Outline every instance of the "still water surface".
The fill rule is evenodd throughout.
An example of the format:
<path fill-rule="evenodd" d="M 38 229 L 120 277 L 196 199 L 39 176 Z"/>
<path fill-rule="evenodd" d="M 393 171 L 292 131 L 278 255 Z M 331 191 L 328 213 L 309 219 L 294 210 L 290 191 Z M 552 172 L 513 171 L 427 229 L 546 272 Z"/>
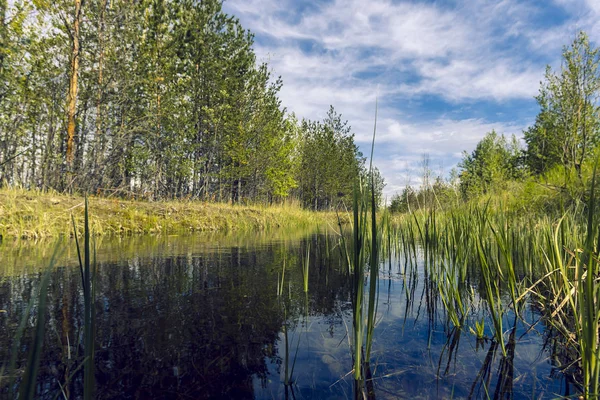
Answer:
<path fill-rule="evenodd" d="M 141 399 L 251 398 L 260 399 L 350 399 L 355 397 L 352 375 L 352 319 L 350 282 L 337 235 L 275 233 L 265 236 L 219 236 L 151 237 L 107 240 L 97 243 L 98 271 L 96 309 L 96 377 L 98 398 Z M 532 306 L 527 309 L 524 320 L 513 321 L 510 312 L 505 316 L 507 330 L 508 358 L 490 341 L 478 342 L 467 326 L 485 315 L 477 290 L 477 277 L 469 277 L 472 301 L 465 329 L 453 328 L 419 259 L 409 274 L 405 256 L 399 254 L 382 261 L 379 286 L 378 314 L 371 364 L 374 399 L 410 398 L 555 398 L 573 391 L 552 365 L 550 339 Z M 43 398 L 79 398 L 82 392 L 81 358 L 83 295 L 74 242 L 65 242 L 51 276 L 46 326 L 38 393 Z M 17 378 L 24 367 L 35 320 L 32 316 L 19 347 L 12 343 L 22 314 L 39 285 L 42 269 L 47 266 L 56 244 L 43 245 L 3 243 L 0 255 L 0 309 L 7 311 L 0 314 L 0 358 L 5 366 L 17 347 L 18 356 Z M 309 293 L 304 293 L 302 265 L 309 254 Z M 490 336 L 491 321 L 486 321 L 486 336 Z M 3 385 L 2 396 L 7 396 L 8 388 Z"/>

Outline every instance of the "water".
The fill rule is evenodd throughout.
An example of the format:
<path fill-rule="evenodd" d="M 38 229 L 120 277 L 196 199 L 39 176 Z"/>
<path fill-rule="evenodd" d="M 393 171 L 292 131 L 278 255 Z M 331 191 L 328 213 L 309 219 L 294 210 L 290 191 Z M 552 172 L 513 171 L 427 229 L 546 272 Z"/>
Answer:
<path fill-rule="evenodd" d="M 267 236 L 243 237 L 196 236 L 105 240 L 98 244 L 98 271 L 96 313 L 96 367 L 97 397 L 127 399 L 166 398 L 347 399 L 356 396 L 352 375 L 352 302 L 347 268 L 336 235 L 274 233 Z M 475 275 L 465 284 L 473 293 L 464 329 L 453 328 L 428 276 L 424 272 L 421 259 L 409 273 L 403 256 L 386 260 L 381 265 L 377 322 L 370 368 L 374 398 L 554 398 L 574 392 L 553 366 L 552 339 L 531 305 L 515 323 L 510 313 L 505 316 L 506 338 L 509 357 L 503 359 L 501 350 L 490 340 L 479 343 L 467 327 L 486 316 L 486 309 L 478 294 Z M 74 243 L 63 243 L 58 265 L 52 272 L 48 296 L 47 320 L 38 389 L 40 398 L 54 399 L 63 392 L 69 398 L 81 397 L 83 374 L 77 369 L 82 360 L 82 327 L 83 299 L 80 273 L 75 262 Z M 39 284 L 41 273 L 56 245 L 2 244 L 0 277 L 0 324 L 0 358 L 6 366 L 15 347 L 13 341 L 22 314 Z M 36 318 L 30 317 L 18 353 L 17 380 L 21 377 Z M 302 264 L 310 244 L 309 291 L 304 294 Z M 485 320 L 486 336 L 491 336 L 491 320 Z M 8 396 L 7 379 L 3 379 L 2 396 Z"/>

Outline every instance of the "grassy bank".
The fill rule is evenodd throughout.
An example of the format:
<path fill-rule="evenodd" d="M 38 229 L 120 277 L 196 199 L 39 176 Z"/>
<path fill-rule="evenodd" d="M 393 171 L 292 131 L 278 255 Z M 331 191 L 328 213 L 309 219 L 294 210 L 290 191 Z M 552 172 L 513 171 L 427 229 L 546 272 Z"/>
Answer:
<path fill-rule="evenodd" d="M 284 227 L 296 228 L 330 224 L 334 226 L 338 223 L 335 213 L 317 213 L 305 210 L 295 206 L 236 206 L 195 201 L 173 201 L 155 202 L 131 201 L 113 198 L 90 197 L 89 201 L 92 231 L 98 235 L 167 234 L 203 231 L 262 231 Z M 4 238 L 15 238 L 38 239 L 72 235 L 71 215 L 74 215 L 79 227 L 83 225 L 83 197 L 11 188 L 0 190 L 0 235 Z"/>

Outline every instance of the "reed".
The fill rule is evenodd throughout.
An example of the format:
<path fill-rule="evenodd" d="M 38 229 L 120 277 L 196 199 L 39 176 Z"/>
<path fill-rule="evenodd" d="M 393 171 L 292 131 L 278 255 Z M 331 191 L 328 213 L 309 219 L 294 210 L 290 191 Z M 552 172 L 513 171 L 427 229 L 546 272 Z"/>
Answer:
<path fill-rule="evenodd" d="M 37 379 L 44 341 L 47 306 L 47 295 L 51 272 L 54 268 L 57 259 L 61 253 L 62 246 L 60 242 L 55 246 L 48 264 L 42 273 L 36 296 L 32 295 L 22 314 L 16 331 L 14 335 L 10 359 L 0 367 L 0 388 L 8 387 L 7 393 L 9 398 L 32 399 L 36 397 Z M 16 379 L 19 374 L 16 367 L 19 354 L 24 346 L 28 351 L 23 377 L 18 385 L 18 393 L 14 394 L 17 387 Z M 32 343 L 24 345 L 22 339 L 34 309 L 36 309 L 36 317 Z"/>
<path fill-rule="evenodd" d="M 95 258 L 95 250 L 94 248 L 93 265 L 91 260 L 92 252 L 90 238 L 89 211 L 87 196 L 84 201 L 84 226 L 83 259 L 82 259 L 75 218 L 72 217 L 73 228 L 75 237 L 80 270 L 82 280 L 84 299 L 84 359 L 83 363 L 84 375 L 84 400 L 91 399 L 94 397 L 95 385 L 95 309 L 95 297 L 97 265 Z"/>
<path fill-rule="evenodd" d="M 281 275 L 278 274 L 277 290 L 277 294 L 278 296 L 282 296 L 284 288 L 286 267 L 286 257 L 287 251 L 286 253 L 285 251 L 283 260 L 282 267 Z"/>
<path fill-rule="evenodd" d="M 482 319 L 479 321 L 475 321 L 474 328 L 470 328 L 471 333 L 475 335 L 478 340 L 483 340 L 485 336 L 485 321 L 486 320 Z"/>
<path fill-rule="evenodd" d="M 24 375 L 19 387 L 19 400 L 29 400 L 34 399 L 36 395 L 37 381 L 45 332 L 45 327 L 47 303 L 47 295 L 50 276 L 50 272 L 53 268 L 57 251 L 55 250 L 51 263 L 44 273 L 41 280 L 39 292 L 37 299 L 37 316 L 32 346 L 28 349 L 28 357 Z M 13 374 L 18 349 L 17 345 L 20 341 L 24 327 L 24 321 L 22 321 L 15 343 L 13 354 L 10 364 L 10 370 Z M 31 309 L 31 301 L 24 315 L 24 319 L 28 317 Z"/>
<path fill-rule="evenodd" d="M 579 306 L 578 313 L 581 317 L 576 319 L 580 320 L 580 328 L 579 343 L 581 351 L 583 375 L 584 395 L 589 398 L 597 398 L 600 393 L 600 347 L 598 341 L 598 335 L 600 323 L 600 284 L 598 284 L 598 251 L 600 247 L 600 235 L 596 238 L 597 225 L 596 220 L 595 188 L 596 182 L 596 164 L 594 171 L 590 199 L 588 207 L 588 215 L 587 234 L 583 251 L 580 260 L 576 263 L 577 267 Z"/>
<path fill-rule="evenodd" d="M 375 198 L 375 190 L 373 177 L 371 173 L 370 189 L 371 219 L 371 243 L 369 263 L 369 295 L 367 317 L 366 346 L 365 360 L 368 364 L 370 362 L 373 339 L 373 335 L 376 321 L 378 298 L 379 258 L 379 250 L 381 246 L 381 235 L 377 225 L 376 210 L 377 206 Z M 371 153 L 371 164 L 373 155 Z M 372 164 L 371 171 L 372 173 Z"/>
<path fill-rule="evenodd" d="M 537 292 L 540 305 L 545 311 L 549 324 L 562 334 L 565 342 L 576 348 L 580 359 L 581 380 L 579 382 L 584 398 L 598 398 L 600 394 L 600 348 L 598 337 L 600 326 L 600 284 L 598 278 L 598 251 L 600 247 L 600 236 L 597 229 L 596 194 L 596 168 L 595 166 L 587 209 L 587 220 L 585 226 L 585 232 L 571 229 L 574 215 L 567 213 L 561 218 L 553 231 L 545 229 L 545 243 L 548 251 L 544 252 L 547 278 L 542 289 Z M 576 239 L 575 243 L 568 241 L 568 234 Z"/>
<path fill-rule="evenodd" d="M 366 208 L 364 200 L 364 196 L 360 196 L 359 185 L 357 184 L 354 189 L 353 200 L 353 241 L 352 243 L 353 255 L 351 266 L 352 276 L 352 287 L 354 350 L 354 379 L 358 381 L 362 379 L 362 366 L 363 334 L 364 329 L 363 320 L 364 282 L 365 252 L 364 244 L 366 233 Z"/>
<path fill-rule="evenodd" d="M 381 235 L 377 222 L 377 205 L 375 195 L 372 158 L 375 141 L 377 114 L 376 106 L 375 120 L 369 172 L 369 183 L 367 184 L 358 179 L 355 184 L 353 194 L 352 253 L 346 248 L 347 243 L 343 235 L 341 240 L 351 277 L 353 321 L 353 376 L 358 388 L 363 388 L 364 375 L 363 370 L 370 372 L 369 362 L 371 354 L 376 318 L 378 297 L 379 249 L 381 245 Z M 369 270 L 369 290 L 367 300 L 364 292 L 366 268 L 368 264 Z M 365 357 L 363 361 L 363 352 Z"/>
<path fill-rule="evenodd" d="M 303 278 L 303 288 L 305 293 L 308 293 L 309 280 L 309 276 L 310 254 L 310 243 L 308 243 L 307 246 L 306 255 L 304 259 L 303 260 L 302 266 L 303 266 L 302 270 Z"/>
<path fill-rule="evenodd" d="M 294 339 L 289 337 L 289 327 L 290 323 L 287 317 L 287 307 L 284 302 L 283 308 L 284 312 L 284 324 L 282 329 L 284 336 L 284 349 L 285 353 L 284 372 L 284 376 L 283 380 L 284 386 L 289 387 L 293 386 L 294 380 L 294 371 L 300 344 L 300 336 L 297 340 L 295 352 L 293 357 L 290 356 L 290 345 L 293 340 Z"/>
<path fill-rule="evenodd" d="M 543 312 L 543 322 L 559 335 L 558 340 L 565 345 L 566 365 L 572 366 L 565 370 L 578 385 L 584 398 L 597 398 L 600 393 L 600 346 L 598 335 L 600 328 L 600 292 L 599 265 L 600 234 L 597 227 L 596 172 L 594 171 L 586 204 L 576 203 L 562 209 L 562 216 L 554 217 L 550 214 L 530 213 L 511 208 L 503 199 L 491 198 L 484 202 L 459 205 L 441 211 L 434 209 L 418 209 L 409 214 L 394 217 L 393 222 L 396 240 L 402 242 L 394 247 L 404 253 L 405 272 L 416 263 L 417 247 L 423 258 L 423 271 L 426 280 L 424 291 L 428 314 L 435 313 L 436 294 L 443 308 L 451 335 L 458 329 L 467 328 L 480 340 L 484 338 L 486 318 L 490 322 L 494 347 L 502 351 L 502 375 L 511 376 L 510 359 L 516 350 L 515 328 L 528 306 Z M 477 294 L 470 294 L 464 282 L 478 280 L 479 293 L 483 310 L 473 322 L 467 316 Z M 508 380 L 500 380 L 500 390 L 511 390 Z"/>

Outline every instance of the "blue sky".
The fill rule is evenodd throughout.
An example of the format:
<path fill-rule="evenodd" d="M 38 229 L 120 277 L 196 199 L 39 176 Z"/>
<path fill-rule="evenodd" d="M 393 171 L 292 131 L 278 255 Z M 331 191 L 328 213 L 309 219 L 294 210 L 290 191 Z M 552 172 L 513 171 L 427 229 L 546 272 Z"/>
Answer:
<path fill-rule="evenodd" d="M 386 180 L 385 194 L 388 198 L 408 185 L 419 186 L 423 154 L 428 153 L 432 170 L 445 175 L 460 161 L 463 150 L 472 151 L 479 140 L 492 129 L 504 134 L 522 136 L 522 131 L 533 122 L 538 111 L 535 99 L 546 65 L 560 68 L 562 47 L 572 41 L 579 30 L 586 31 L 595 45 L 600 44 L 600 0 L 369 0 L 225 0 L 224 11 L 238 17 L 243 26 L 255 33 L 255 51 L 259 60 L 268 62 L 274 75 L 282 77 L 284 85 L 280 95 L 283 105 L 300 118 L 323 119 L 331 103 L 349 123 L 364 154 L 369 154 L 376 98 L 379 104 L 378 127 L 374 161 Z"/>

